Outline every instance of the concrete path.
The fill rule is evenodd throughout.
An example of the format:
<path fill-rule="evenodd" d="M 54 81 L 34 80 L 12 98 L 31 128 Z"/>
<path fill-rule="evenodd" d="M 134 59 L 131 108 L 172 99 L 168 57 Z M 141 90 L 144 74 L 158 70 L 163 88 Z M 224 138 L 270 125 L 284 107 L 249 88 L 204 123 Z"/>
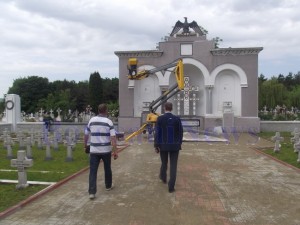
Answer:
<path fill-rule="evenodd" d="M 261 148 L 274 146 L 270 141 L 259 140 L 252 136 L 244 134 L 230 142 L 185 142 L 179 157 L 178 173 L 175 193 L 168 193 L 166 184 L 161 183 L 158 177 L 160 162 L 159 156 L 154 152 L 152 143 L 133 144 L 123 151 L 118 159 L 112 165 L 115 188 L 109 192 L 105 190 L 103 180 L 103 166 L 100 167 L 98 181 L 98 192 L 95 200 L 90 200 L 87 193 L 88 171 L 78 176 L 23 207 L 0 221 L 0 225 L 11 225 L 60 224 L 143 225 L 252 225 L 300 225 L 300 170 L 289 167 L 270 158 L 252 149 L 256 147 Z"/>

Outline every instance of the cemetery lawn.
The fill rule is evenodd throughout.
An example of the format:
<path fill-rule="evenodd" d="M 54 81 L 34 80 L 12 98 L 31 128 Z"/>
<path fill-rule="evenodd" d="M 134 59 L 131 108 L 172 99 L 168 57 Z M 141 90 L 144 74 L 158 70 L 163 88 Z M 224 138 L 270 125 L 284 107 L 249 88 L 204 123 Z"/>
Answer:
<path fill-rule="evenodd" d="M 268 154 L 282 161 L 300 169 L 300 163 L 297 163 L 297 159 L 298 157 L 297 153 L 294 152 L 294 146 L 293 148 L 294 142 L 293 144 L 290 140 L 293 136 L 292 137 L 291 132 L 280 132 L 280 136 L 284 138 L 284 140 L 280 143 L 281 145 L 280 152 L 275 153 L 273 150 L 273 148 L 263 150 L 263 152 Z M 269 140 L 271 140 L 272 137 L 275 136 L 275 132 L 263 132 L 259 134 L 260 137 Z"/>
<path fill-rule="evenodd" d="M 16 188 L 16 184 L 0 184 L 1 189 L 0 194 L 0 200 L 1 198 L 0 207 L 0 213 L 8 208 L 13 206 L 19 202 L 20 202 L 35 194 L 36 193 L 45 188 L 45 186 L 43 185 L 29 185 L 26 189 L 18 190 Z"/>
<path fill-rule="evenodd" d="M 73 161 L 69 162 L 66 162 L 67 154 L 67 146 L 63 145 L 59 145 L 59 150 L 51 150 L 53 160 L 45 161 L 46 154 L 45 145 L 43 149 L 39 149 L 35 146 L 32 147 L 33 166 L 27 169 L 27 180 L 30 181 L 57 182 L 89 166 L 89 160 L 88 155 L 84 151 L 82 142 L 75 145 L 73 152 Z M 12 206 L 34 194 L 46 187 L 45 185 L 30 185 L 29 187 L 22 190 L 16 190 L 16 184 L 6 184 L 0 183 L 0 212 Z M 0 141 L 0 180 L 18 180 L 16 168 L 9 165 L 11 160 L 6 158 L 8 152 L 3 147 L 3 143 Z M 17 144 L 13 146 L 13 158 L 17 158 L 18 145 Z"/>

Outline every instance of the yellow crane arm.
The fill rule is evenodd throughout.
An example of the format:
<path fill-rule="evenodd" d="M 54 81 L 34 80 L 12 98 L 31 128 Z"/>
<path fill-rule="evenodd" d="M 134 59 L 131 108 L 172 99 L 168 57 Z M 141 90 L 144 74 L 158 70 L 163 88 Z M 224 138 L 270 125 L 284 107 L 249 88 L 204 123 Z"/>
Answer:
<path fill-rule="evenodd" d="M 127 141 L 143 132 L 148 124 L 152 124 L 153 125 L 156 121 L 159 114 L 155 113 L 156 109 L 170 98 L 176 94 L 184 88 L 184 80 L 183 63 L 182 59 L 173 62 L 150 70 L 143 70 L 138 72 L 137 70 L 138 60 L 135 58 L 130 58 L 128 61 L 128 79 L 133 80 L 139 80 L 143 79 L 147 77 L 151 74 L 161 71 L 166 71 L 171 68 L 175 68 L 170 72 L 173 72 L 176 78 L 176 84 L 173 85 L 165 92 L 158 98 L 150 103 L 149 108 L 149 113 L 147 116 L 146 122 L 139 129 L 128 136 L 124 141 Z"/>
<path fill-rule="evenodd" d="M 125 141 L 127 141 L 136 136 L 142 133 L 148 124 L 146 123 L 142 125 L 139 129 L 139 130 L 136 131 L 131 134 L 127 137 L 126 136 Z"/>

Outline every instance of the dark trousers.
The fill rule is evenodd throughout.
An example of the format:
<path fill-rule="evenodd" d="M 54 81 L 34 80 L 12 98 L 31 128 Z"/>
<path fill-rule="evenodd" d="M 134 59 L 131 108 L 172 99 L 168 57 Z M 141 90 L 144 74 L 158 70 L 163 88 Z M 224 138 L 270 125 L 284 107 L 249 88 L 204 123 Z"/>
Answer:
<path fill-rule="evenodd" d="M 89 188 L 88 190 L 89 194 L 96 194 L 97 190 L 97 174 L 100 161 L 102 159 L 104 165 L 105 183 L 106 188 L 110 188 L 112 184 L 112 179 L 111 160 L 111 153 L 107 153 L 103 154 L 90 154 L 90 164 L 89 183 Z"/>
<path fill-rule="evenodd" d="M 173 190 L 175 186 L 176 179 L 177 173 L 177 163 L 178 159 L 179 151 L 160 151 L 161 164 L 160 173 L 160 179 L 165 182 L 167 181 L 167 174 L 168 160 L 168 156 L 170 159 L 170 178 L 168 184 L 169 190 Z"/>

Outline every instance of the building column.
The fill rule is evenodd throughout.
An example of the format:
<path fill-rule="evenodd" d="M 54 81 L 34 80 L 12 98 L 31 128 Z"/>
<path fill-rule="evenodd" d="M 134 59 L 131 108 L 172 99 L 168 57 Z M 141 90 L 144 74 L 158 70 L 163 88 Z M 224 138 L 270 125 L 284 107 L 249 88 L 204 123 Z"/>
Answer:
<path fill-rule="evenodd" d="M 207 85 L 206 88 L 206 97 L 207 95 L 206 104 L 206 114 L 212 114 L 212 103 L 213 105 L 212 98 L 212 93 L 213 85 Z"/>

